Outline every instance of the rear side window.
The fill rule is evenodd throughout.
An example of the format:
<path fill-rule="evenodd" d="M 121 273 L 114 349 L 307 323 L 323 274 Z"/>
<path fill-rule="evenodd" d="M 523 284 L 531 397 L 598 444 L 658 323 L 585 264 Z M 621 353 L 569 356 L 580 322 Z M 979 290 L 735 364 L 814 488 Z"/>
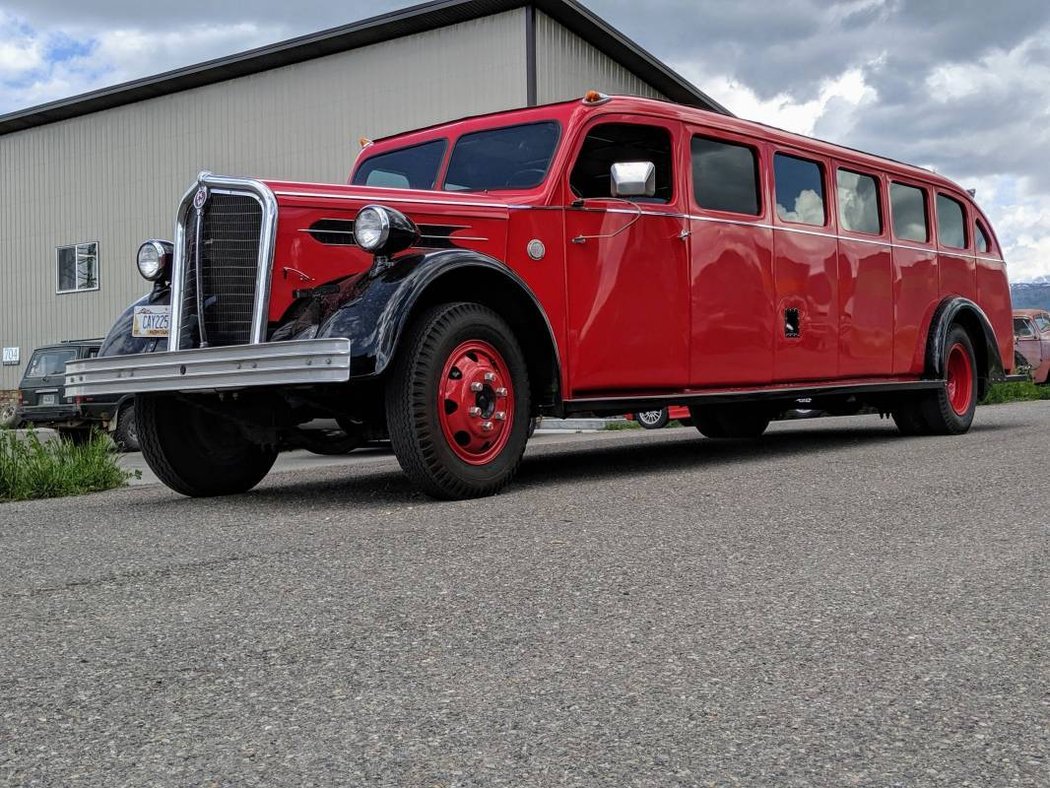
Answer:
<path fill-rule="evenodd" d="M 837 172 L 837 189 L 840 223 L 843 229 L 855 232 L 879 235 L 882 231 L 882 224 L 879 203 L 878 183 L 874 177 L 839 168 Z"/>
<path fill-rule="evenodd" d="M 481 191 L 531 188 L 540 184 L 546 177 L 560 134 L 560 125 L 552 121 L 485 130 L 464 135 L 455 143 L 444 184 L 445 191 Z"/>
<path fill-rule="evenodd" d="M 1024 318 L 1019 318 L 1015 317 L 1013 320 L 1013 325 L 1014 335 L 1018 337 L 1030 338 L 1035 336 L 1035 331 L 1029 322 Z"/>
<path fill-rule="evenodd" d="M 439 168 L 447 146 L 447 140 L 441 139 L 375 156 L 364 161 L 357 170 L 353 178 L 353 184 L 391 188 L 434 189 Z"/>
<path fill-rule="evenodd" d="M 694 135 L 691 145 L 694 197 L 698 206 L 705 209 L 755 215 L 760 213 L 758 164 L 756 151 L 748 146 Z"/>
<path fill-rule="evenodd" d="M 784 154 L 777 153 L 774 158 L 774 170 L 777 210 L 778 217 L 784 221 L 821 226 L 826 222 L 825 200 L 821 166 L 816 162 Z"/>
<path fill-rule="evenodd" d="M 898 183 L 892 183 L 890 189 L 890 196 L 893 232 L 898 239 L 922 242 L 927 242 L 929 238 L 926 217 L 926 198 L 925 193 L 922 189 Z"/>
<path fill-rule="evenodd" d="M 1040 332 L 1045 332 L 1050 330 L 1050 319 L 1045 315 L 1036 315 L 1034 319 Z"/>
<path fill-rule="evenodd" d="M 967 248 L 965 213 L 962 206 L 958 201 L 941 194 L 937 194 L 936 199 L 938 222 L 938 238 L 941 245 L 952 248 L 963 249 Z"/>
<path fill-rule="evenodd" d="M 976 221 L 974 229 L 975 231 L 975 240 L 977 253 L 989 253 L 991 250 L 991 245 L 988 239 L 988 235 L 985 231 L 980 221 Z"/>

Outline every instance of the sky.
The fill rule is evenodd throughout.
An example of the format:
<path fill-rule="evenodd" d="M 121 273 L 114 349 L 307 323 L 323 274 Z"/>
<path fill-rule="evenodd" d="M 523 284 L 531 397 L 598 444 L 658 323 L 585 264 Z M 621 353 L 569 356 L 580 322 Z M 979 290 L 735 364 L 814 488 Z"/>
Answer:
<path fill-rule="evenodd" d="M 1044 0 L 651 0 L 582 0 L 585 5 L 739 116 L 934 169 L 966 188 L 974 188 L 1003 245 L 1012 282 L 1050 276 L 1050 4 Z M 0 114 L 368 17 L 411 4 L 411 0 L 253 0 L 249 3 L 201 0 L 161 3 L 139 0 L 0 0 Z"/>

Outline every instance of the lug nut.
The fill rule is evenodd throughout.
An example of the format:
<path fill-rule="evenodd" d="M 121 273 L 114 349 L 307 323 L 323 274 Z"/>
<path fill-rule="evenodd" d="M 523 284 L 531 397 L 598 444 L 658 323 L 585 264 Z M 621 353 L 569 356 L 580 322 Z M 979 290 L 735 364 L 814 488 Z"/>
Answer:
<path fill-rule="evenodd" d="M 482 431 L 486 432 L 491 432 L 494 427 L 493 423 L 491 421 L 487 421 L 481 425 Z"/>
<path fill-rule="evenodd" d="M 484 388 L 482 383 L 478 382 L 475 382 L 470 385 L 470 390 L 473 392 L 481 392 Z"/>
<path fill-rule="evenodd" d="M 495 390 L 495 393 L 498 398 L 504 398 L 508 396 L 508 391 L 506 387 L 502 387 Z"/>
<path fill-rule="evenodd" d="M 497 411 L 494 415 L 495 420 L 500 421 L 506 421 L 506 412 L 502 411 Z"/>
<path fill-rule="evenodd" d="M 480 417 L 482 412 L 480 407 L 471 407 L 468 411 L 468 415 L 475 417 Z"/>
<path fill-rule="evenodd" d="M 491 372 L 484 373 L 484 378 L 485 382 L 490 382 L 488 383 L 494 382 L 496 378 L 495 374 Z"/>

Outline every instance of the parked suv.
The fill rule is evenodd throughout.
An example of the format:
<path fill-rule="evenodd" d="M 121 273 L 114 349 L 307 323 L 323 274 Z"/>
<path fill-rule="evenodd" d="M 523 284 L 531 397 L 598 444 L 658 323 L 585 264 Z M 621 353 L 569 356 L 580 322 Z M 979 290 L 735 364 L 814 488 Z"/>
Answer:
<path fill-rule="evenodd" d="M 15 422 L 28 426 L 48 427 L 54 429 L 62 436 L 75 442 L 82 442 L 88 439 L 92 428 L 114 429 L 114 439 L 120 447 L 129 450 L 138 450 L 133 397 L 125 395 L 67 396 L 65 389 L 65 372 L 67 362 L 97 357 L 102 342 L 101 338 L 82 340 L 70 340 L 37 348 L 32 354 L 19 388 L 19 404 Z"/>

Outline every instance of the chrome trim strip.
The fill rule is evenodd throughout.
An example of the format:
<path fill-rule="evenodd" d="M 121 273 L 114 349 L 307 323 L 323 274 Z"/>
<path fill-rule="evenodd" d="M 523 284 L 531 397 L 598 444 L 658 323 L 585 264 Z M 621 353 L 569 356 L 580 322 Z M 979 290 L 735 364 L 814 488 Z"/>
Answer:
<path fill-rule="evenodd" d="M 253 307 L 253 318 L 251 344 L 265 343 L 268 318 L 270 287 L 277 231 L 278 204 L 273 192 L 262 181 L 216 175 L 203 170 L 184 197 L 177 214 L 172 279 L 172 314 L 169 335 L 169 349 L 178 350 L 180 345 L 182 298 L 184 267 L 185 225 L 193 197 L 201 186 L 207 187 L 211 193 L 216 193 L 251 197 L 260 203 L 262 210 L 255 299 Z"/>
<path fill-rule="evenodd" d="M 411 198 L 387 197 L 380 199 L 372 199 L 368 196 L 349 194 L 344 195 L 339 194 L 293 191 L 278 191 L 272 193 L 278 196 L 291 197 L 320 198 L 378 204 L 391 203 L 412 203 L 430 205 L 438 205 L 460 207 L 474 207 L 498 209 L 530 209 L 534 206 L 525 206 L 506 204 Z"/>
<path fill-rule="evenodd" d="M 100 357 L 69 363 L 66 372 L 67 396 L 91 396 L 103 394 L 132 394 L 152 392 L 213 391 L 265 386 L 309 385 L 327 383 L 346 383 L 350 378 L 351 340 L 340 339 L 318 339 L 173 351 L 155 353 Z"/>
<path fill-rule="evenodd" d="M 643 210 L 641 215 L 650 217 L 687 219 L 704 223 L 725 224 L 737 226 L 752 227 L 780 232 L 816 236 L 892 248 L 896 248 L 955 257 L 963 259 L 975 259 L 1006 264 L 1005 259 L 987 256 L 948 251 L 932 246 L 923 247 L 878 239 L 843 235 L 839 233 L 821 232 L 752 221 L 728 219 L 684 213 Z M 637 216 L 637 212 L 616 208 L 585 208 L 576 210 L 610 213 L 633 216 Z"/>

